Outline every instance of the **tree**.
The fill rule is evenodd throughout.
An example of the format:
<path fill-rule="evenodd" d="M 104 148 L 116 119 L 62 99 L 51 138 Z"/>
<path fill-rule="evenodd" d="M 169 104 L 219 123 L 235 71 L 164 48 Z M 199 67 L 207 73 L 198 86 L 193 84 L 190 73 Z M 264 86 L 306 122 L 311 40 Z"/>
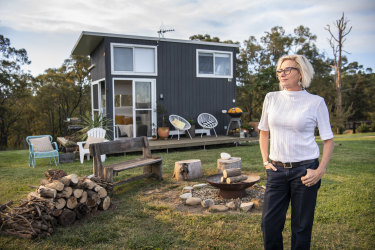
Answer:
<path fill-rule="evenodd" d="M 25 99 L 31 96 L 30 84 L 32 79 L 31 75 L 23 72 L 22 66 L 30 64 L 27 53 L 25 49 L 17 49 L 11 47 L 10 40 L 2 35 L 0 35 L 0 150 L 6 149 L 8 145 L 8 139 L 10 135 L 11 129 L 16 123 L 22 119 L 24 113 L 27 112 L 24 108 Z"/>
<path fill-rule="evenodd" d="M 342 95 L 341 91 L 342 87 L 342 59 L 343 61 L 342 53 L 344 52 L 343 47 L 346 40 L 346 36 L 352 31 L 352 27 L 348 28 L 349 20 L 346 19 L 343 12 L 341 19 L 336 20 L 335 26 L 337 30 L 337 35 L 334 35 L 329 24 L 325 29 L 329 32 L 330 36 L 329 42 L 332 49 L 333 54 L 334 58 L 332 66 L 335 72 L 335 77 L 337 97 L 336 104 L 336 114 L 337 118 L 343 122 L 342 115 L 343 112 L 342 107 Z"/>

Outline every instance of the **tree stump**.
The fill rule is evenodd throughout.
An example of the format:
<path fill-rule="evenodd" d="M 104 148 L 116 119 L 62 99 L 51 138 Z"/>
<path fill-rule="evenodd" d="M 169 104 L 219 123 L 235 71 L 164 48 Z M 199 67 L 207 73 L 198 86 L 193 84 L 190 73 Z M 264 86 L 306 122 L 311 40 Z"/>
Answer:
<path fill-rule="evenodd" d="M 192 159 L 190 160 L 186 160 L 175 162 L 174 174 L 173 175 L 177 180 L 178 181 L 187 180 L 191 180 L 199 178 L 203 177 L 202 176 L 202 170 L 201 161 L 198 159 Z"/>
<path fill-rule="evenodd" d="M 241 170 L 241 158 L 237 157 L 231 157 L 231 158 L 226 160 L 222 159 L 218 159 L 217 161 L 217 165 L 218 173 L 222 173 L 224 169 L 240 168 Z"/>

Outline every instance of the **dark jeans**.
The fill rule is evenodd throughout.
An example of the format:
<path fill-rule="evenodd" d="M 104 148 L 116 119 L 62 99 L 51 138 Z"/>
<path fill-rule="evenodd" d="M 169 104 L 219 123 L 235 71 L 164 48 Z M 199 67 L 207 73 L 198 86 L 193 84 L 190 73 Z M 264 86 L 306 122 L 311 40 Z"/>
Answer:
<path fill-rule="evenodd" d="M 308 187 L 302 184 L 301 177 L 305 175 L 308 168 L 315 169 L 320 165 L 317 159 L 315 162 L 300 166 L 296 168 L 288 169 L 281 167 L 276 167 L 278 171 L 267 170 L 267 181 L 263 207 L 262 222 L 262 226 L 264 245 L 264 249 L 283 249 L 283 242 L 282 233 L 284 226 L 289 202 L 291 202 L 291 249 L 310 249 L 311 235 L 314 217 L 314 212 L 316 203 L 317 193 L 321 183 L 321 180 L 314 186 Z"/>

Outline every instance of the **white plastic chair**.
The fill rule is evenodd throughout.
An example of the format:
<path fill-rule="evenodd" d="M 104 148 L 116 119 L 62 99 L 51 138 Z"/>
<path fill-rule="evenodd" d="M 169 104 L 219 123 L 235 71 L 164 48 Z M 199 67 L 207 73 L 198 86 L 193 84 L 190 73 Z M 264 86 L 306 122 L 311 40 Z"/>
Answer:
<path fill-rule="evenodd" d="M 197 120 L 198 124 L 203 128 L 208 129 L 214 129 L 212 130 L 214 131 L 216 138 L 217 136 L 215 129 L 215 128 L 218 124 L 218 122 L 216 118 L 212 115 L 208 113 L 202 113 L 198 116 Z M 201 138 L 203 134 L 202 132 L 201 136 Z"/>
<path fill-rule="evenodd" d="M 86 145 L 86 141 L 82 141 L 84 142 L 77 142 L 78 147 L 79 145 L 80 161 L 82 165 L 83 163 L 85 154 L 86 156 L 87 154 L 87 160 L 90 160 L 90 153 L 89 149 L 85 149 L 84 146 L 85 143 Z M 87 133 L 88 136 L 98 138 L 105 138 L 106 130 L 102 128 L 91 128 Z M 102 162 L 104 162 L 106 158 L 106 156 L 104 153 L 101 157 Z M 105 140 L 103 142 L 107 141 L 109 140 Z"/>
<path fill-rule="evenodd" d="M 173 114 L 169 116 L 169 120 L 170 122 L 175 128 L 177 130 L 178 140 L 180 139 L 180 131 L 187 131 L 187 132 L 189 136 L 191 140 L 192 138 L 188 130 L 191 128 L 191 124 L 185 119 L 177 115 L 173 115 Z M 172 139 L 173 135 L 173 133 L 171 137 Z"/>

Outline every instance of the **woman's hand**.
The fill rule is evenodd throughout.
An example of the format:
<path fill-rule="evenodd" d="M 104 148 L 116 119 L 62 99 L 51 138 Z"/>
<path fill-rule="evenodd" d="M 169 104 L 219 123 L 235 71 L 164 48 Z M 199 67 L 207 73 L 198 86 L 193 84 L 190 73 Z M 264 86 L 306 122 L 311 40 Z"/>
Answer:
<path fill-rule="evenodd" d="M 307 169 L 307 172 L 305 176 L 301 177 L 302 183 L 307 186 L 309 187 L 314 185 L 321 179 L 324 174 L 324 172 L 323 172 L 318 169 Z"/>
<path fill-rule="evenodd" d="M 273 171 L 277 171 L 277 169 L 272 163 L 268 163 L 265 167 L 267 169 L 272 169 Z"/>

